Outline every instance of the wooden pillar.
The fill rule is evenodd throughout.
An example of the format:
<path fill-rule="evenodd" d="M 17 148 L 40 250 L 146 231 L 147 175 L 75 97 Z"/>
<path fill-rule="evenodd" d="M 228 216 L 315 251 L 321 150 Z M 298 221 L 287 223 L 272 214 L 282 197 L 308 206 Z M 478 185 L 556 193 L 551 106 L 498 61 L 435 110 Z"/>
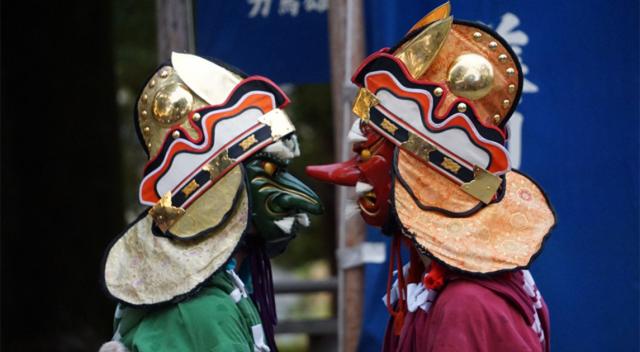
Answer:
<path fill-rule="evenodd" d="M 348 131 L 356 117 L 351 112 L 351 106 L 356 90 L 354 85 L 349 81 L 351 76 L 364 57 L 363 0 L 331 0 L 329 16 L 331 62 L 331 76 L 335 153 L 335 159 L 342 161 L 352 156 L 351 145 L 346 139 Z M 339 259 L 338 276 L 339 283 L 338 294 L 338 344 L 340 351 L 351 352 L 357 349 L 362 323 L 363 281 L 363 266 L 346 269 L 341 269 Z M 364 241 L 365 227 L 361 217 L 356 214 L 349 217 L 355 211 L 348 211 L 349 205 L 353 206 L 355 198 L 354 188 L 338 187 L 336 198 L 336 231 L 338 238 L 338 253 L 343 253 L 345 249 L 358 245 Z"/>
<path fill-rule="evenodd" d="M 195 53 L 193 10 L 191 0 L 156 0 L 156 7 L 158 60 L 162 62 L 168 59 L 172 51 L 188 53 Z"/>

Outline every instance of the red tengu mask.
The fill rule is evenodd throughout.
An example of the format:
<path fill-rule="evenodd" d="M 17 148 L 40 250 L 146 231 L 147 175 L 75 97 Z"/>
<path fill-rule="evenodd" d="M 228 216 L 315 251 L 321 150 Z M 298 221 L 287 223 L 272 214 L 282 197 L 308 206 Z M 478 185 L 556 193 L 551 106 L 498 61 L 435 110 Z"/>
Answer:
<path fill-rule="evenodd" d="M 373 226 L 384 226 L 388 219 L 389 209 L 389 199 L 391 184 L 391 173 L 394 145 L 377 133 L 369 126 L 356 121 L 349 134 L 349 139 L 353 144 L 353 151 L 356 155 L 350 160 L 338 163 L 322 165 L 312 165 L 307 167 L 306 171 L 308 175 L 318 180 L 344 186 L 356 187 L 356 191 L 358 195 L 358 204 L 362 216 L 367 223 Z"/>

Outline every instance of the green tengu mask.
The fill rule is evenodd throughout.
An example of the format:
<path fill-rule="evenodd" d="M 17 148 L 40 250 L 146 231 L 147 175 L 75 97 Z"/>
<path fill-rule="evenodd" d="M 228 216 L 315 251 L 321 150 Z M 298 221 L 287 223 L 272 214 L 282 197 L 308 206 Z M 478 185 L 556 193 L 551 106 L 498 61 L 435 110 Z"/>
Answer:
<path fill-rule="evenodd" d="M 294 239 L 298 229 L 309 225 L 308 213 L 315 214 L 322 214 L 322 206 L 318 196 L 304 183 L 288 172 L 287 167 L 291 159 L 299 155 L 299 150 L 296 135 L 292 136 L 272 145 L 245 162 L 252 202 L 252 220 L 257 233 L 264 241 L 267 254 L 271 257 L 281 254 L 286 248 L 290 240 Z"/>

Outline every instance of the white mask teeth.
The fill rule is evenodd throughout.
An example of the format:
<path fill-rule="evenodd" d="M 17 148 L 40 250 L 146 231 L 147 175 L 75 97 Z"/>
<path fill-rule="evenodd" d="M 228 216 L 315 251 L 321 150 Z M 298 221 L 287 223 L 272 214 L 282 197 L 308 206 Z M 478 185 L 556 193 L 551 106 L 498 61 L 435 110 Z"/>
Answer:
<path fill-rule="evenodd" d="M 358 181 L 355 188 L 355 192 L 360 196 L 364 195 L 364 194 L 373 190 L 374 189 L 373 186 L 367 183 Z"/>
<path fill-rule="evenodd" d="M 362 133 L 360 127 L 360 120 L 355 120 L 348 134 L 348 141 L 351 143 L 357 143 L 366 141 L 367 139 Z"/>
<path fill-rule="evenodd" d="M 274 221 L 274 224 L 280 228 L 285 234 L 291 234 L 294 223 L 296 219 L 296 217 L 290 216 L 291 217 L 286 217 L 282 219 Z"/>
<path fill-rule="evenodd" d="M 308 214 L 304 213 L 300 213 L 296 215 L 296 217 L 297 223 L 304 227 L 308 227 L 310 224 L 310 220 Z"/>

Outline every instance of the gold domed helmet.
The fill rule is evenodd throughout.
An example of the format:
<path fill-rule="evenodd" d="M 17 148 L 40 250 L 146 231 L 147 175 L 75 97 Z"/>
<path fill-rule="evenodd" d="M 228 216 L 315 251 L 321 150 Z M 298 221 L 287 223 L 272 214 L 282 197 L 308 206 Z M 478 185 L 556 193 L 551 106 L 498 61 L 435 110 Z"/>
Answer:
<path fill-rule="evenodd" d="M 523 74 L 517 57 L 505 40 L 491 29 L 481 24 L 453 20 L 448 2 L 421 19 L 396 47 L 379 51 L 366 58 L 351 79 L 360 89 L 352 111 L 361 118 L 361 124 L 370 127 L 397 147 L 393 162 L 392 209 L 404 234 L 412 238 L 421 252 L 456 270 L 483 274 L 525 267 L 540 250 L 544 239 L 555 223 L 555 216 L 546 197 L 538 186 L 523 174 L 512 170 L 508 151 L 506 125 L 520 98 L 523 82 Z"/>
<path fill-rule="evenodd" d="M 292 143 L 299 154 L 293 135 L 295 128 L 283 110 L 290 100 L 272 81 L 260 76 L 243 77 L 217 64 L 193 55 L 173 53 L 170 64 L 162 66 L 148 81 L 139 97 L 136 109 L 136 125 L 149 157 L 139 189 L 139 201 L 150 208 L 142 213 L 108 248 L 104 263 L 104 283 L 109 294 L 121 301 L 133 305 L 149 305 L 180 299 L 194 290 L 230 259 L 250 223 L 249 205 L 250 201 L 242 162 L 274 147 L 279 150 Z"/>

